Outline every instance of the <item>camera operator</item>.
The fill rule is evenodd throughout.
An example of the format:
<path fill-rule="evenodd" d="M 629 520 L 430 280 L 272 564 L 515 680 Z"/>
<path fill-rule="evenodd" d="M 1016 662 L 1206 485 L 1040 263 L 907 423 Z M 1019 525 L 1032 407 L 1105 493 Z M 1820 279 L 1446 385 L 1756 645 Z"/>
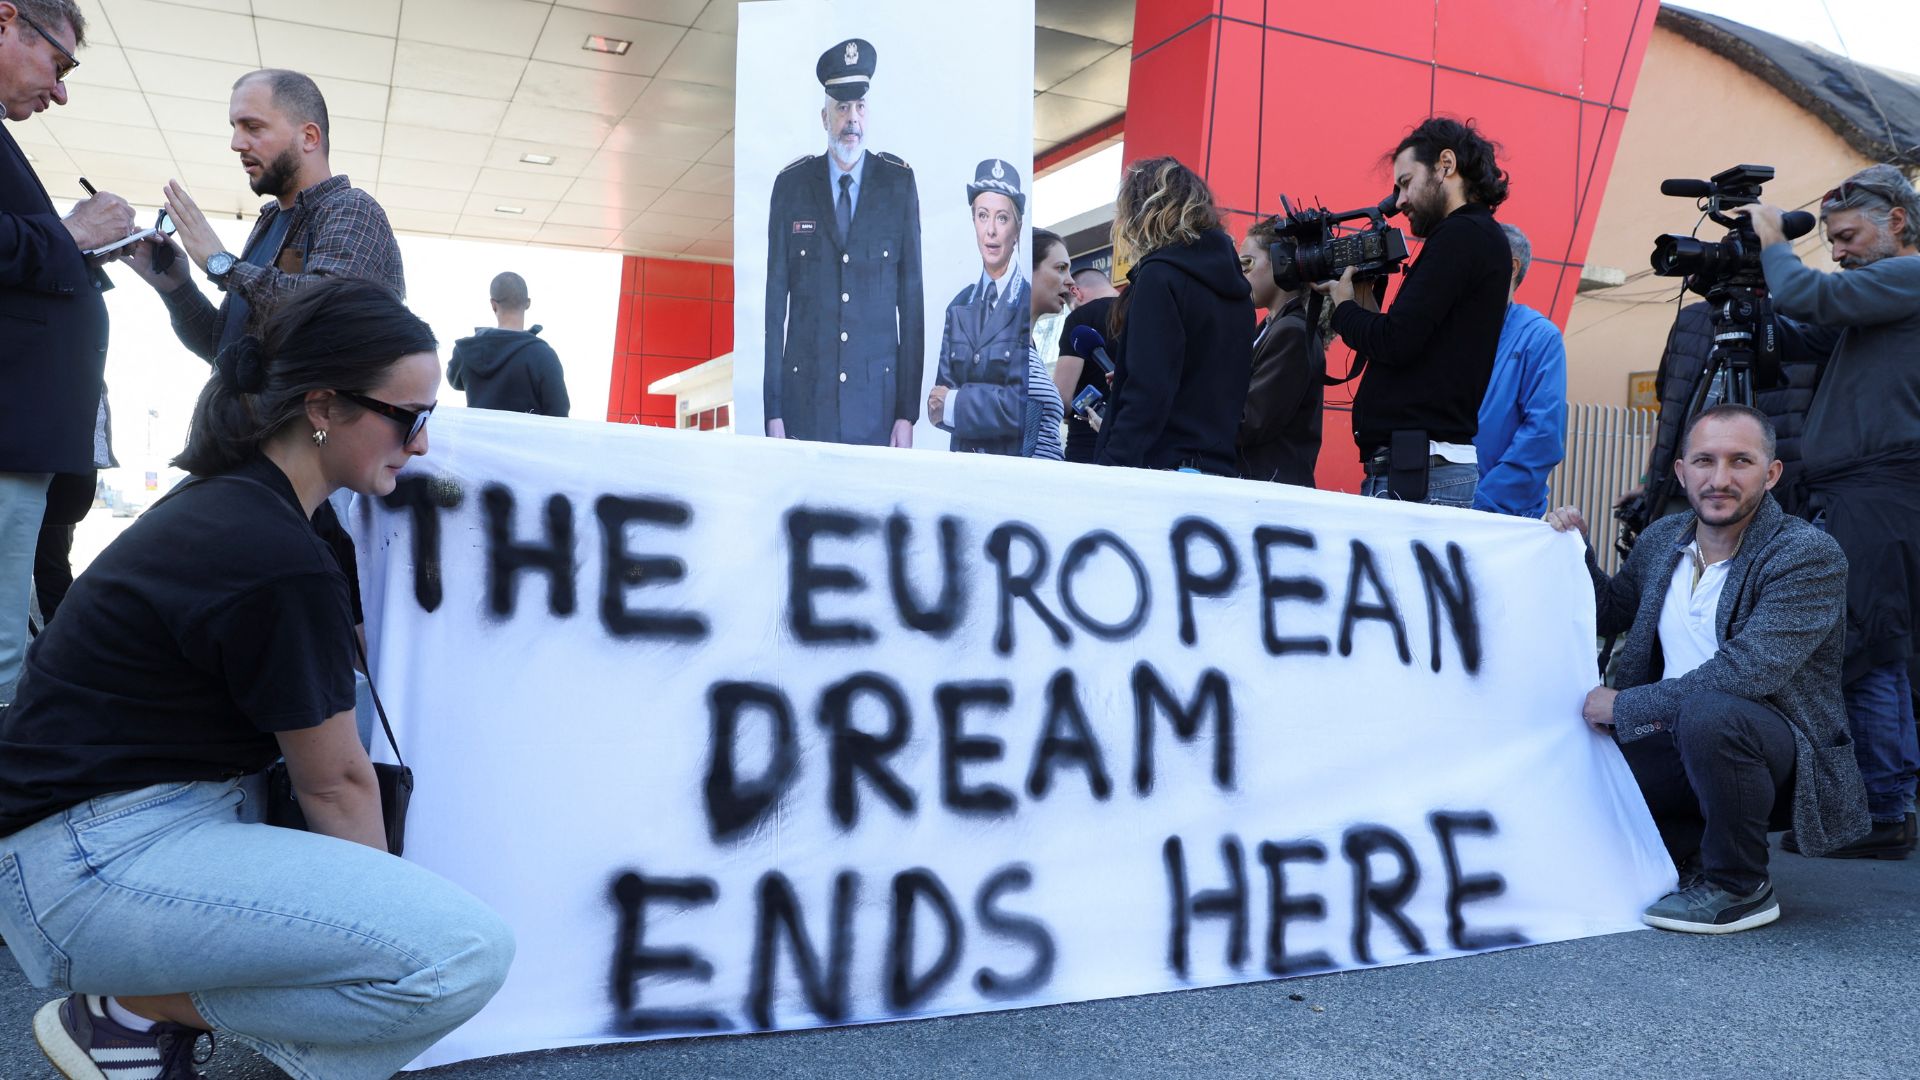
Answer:
<path fill-rule="evenodd" d="M 1847 710 L 1874 826 L 1865 839 L 1829 854 L 1835 857 L 1903 858 L 1915 848 L 1915 769 L 1920 766 L 1907 665 L 1914 655 L 1913 618 L 1920 605 L 1920 551 L 1910 538 L 1920 534 L 1920 365 L 1920 198 L 1898 168 L 1879 164 L 1857 173 L 1823 196 L 1819 212 L 1841 272 L 1826 275 L 1803 265 L 1785 240 L 1781 210 L 1764 204 L 1742 209 L 1763 246 L 1761 262 L 1775 308 L 1784 315 L 1842 329 L 1807 418 L 1802 447 L 1805 511 L 1839 543 L 1849 562 L 1847 637 L 1843 679 Z"/>
<path fill-rule="evenodd" d="M 1507 196 L 1508 178 L 1496 163 L 1496 148 L 1469 123 L 1436 116 L 1417 126 L 1395 149 L 1391 157 L 1399 209 L 1407 214 L 1410 232 L 1426 241 L 1388 312 L 1378 312 L 1376 289 L 1356 290 L 1351 269 L 1323 288 L 1334 303 L 1333 327 L 1366 367 L 1353 406 L 1354 432 L 1367 477 L 1361 494 L 1462 507 L 1472 505 L 1478 474 L 1474 446 L 1479 406 L 1490 378 L 1507 307 L 1511 254 L 1493 212 Z"/>

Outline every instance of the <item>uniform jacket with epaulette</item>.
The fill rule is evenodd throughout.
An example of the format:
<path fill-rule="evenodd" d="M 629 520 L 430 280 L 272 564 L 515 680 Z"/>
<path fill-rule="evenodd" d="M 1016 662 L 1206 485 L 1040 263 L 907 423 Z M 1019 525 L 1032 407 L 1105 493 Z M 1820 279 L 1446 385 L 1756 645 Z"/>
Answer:
<path fill-rule="evenodd" d="M 1019 455 L 1023 444 L 1031 315 L 1031 283 L 1015 272 L 1008 295 L 987 306 L 978 281 L 960 291 L 946 309 L 936 383 L 964 390 L 949 399 L 944 424 L 953 434 L 951 450 Z"/>
<path fill-rule="evenodd" d="M 1667 592 L 1698 522 L 1693 512 L 1668 515 L 1646 528 L 1620 573 L 1610 578 L 1600 571 L 1589 550 L 1588 567 L 1595 586 L 1599 633 L 1626 635 L 1615 670 L 1615 735 L 1623 743 L 1688 723 L 1685 702 L 1694 691 L 1719 691 L 1766 704 L 1783 716 L 1793 733 L 1796 750 L 1792 821 L 1802 852 L 1815 857 L 1864 835 L 1871 826 L 1841 690 L 1847 563 L 1837 543 L 1819 529 L 1786 514 L 1769 494 L 1754 514 L 1729 567 L 1715 618 L 1719 649 L 1705 663 L 1678 678 L 1664 679 L 1658 627 Z"/>
<path fill-rule="evenodd" d="M 924 365 L 924 315 L 917 189 L 911 167 L 889 154 L 865 152 L 860 191 L 844 246 L 838 236 L 827 155 L 804 157 L 785 168 L 774 181 L 769 217 L 764 388 L 765 417 L 782 420 L 787 437 L 855 444 L 887 445 L 895 421 L 919 419 Z"/>

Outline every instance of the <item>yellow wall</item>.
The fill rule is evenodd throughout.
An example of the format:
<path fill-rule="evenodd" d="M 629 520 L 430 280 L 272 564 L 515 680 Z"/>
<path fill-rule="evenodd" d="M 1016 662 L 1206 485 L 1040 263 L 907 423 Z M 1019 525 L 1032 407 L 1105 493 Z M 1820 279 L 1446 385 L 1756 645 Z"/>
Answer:
<path fill-rule="evenodd" d="M 1765 187 L 1766 200 L 1784 208 L 1816 211 L 1819 196 L 1868 162 L 1822 122 L 1753 75 L 1667 29 L 1656 27 L 1639 79 L 1589 251 L 1587 266 L 1623 269 L 1630 277 L 1621 287 L 1582 294 L 1571 309 L 1566 335 L 1569 363 L 1568 401 L 1627 405 L 1628 373 L 1655 369 L 1675 308 L 1678 280 L 1653 276 L 1647 264 L 1654 236 L 1667 232 L 1688 233 L 1699 215 L 1689 200 L 1660 196 L 1659 183 L 1668 177 L 1705 177 L 1736 164 L 1774 165 L 1778 178 Z M 1808 264 L 1825 270 L 1833 267 L 1817 230 L 1794 244 Z M 1725 230 L 1708 220 L 1698 235 L 1718 240 Z"/>

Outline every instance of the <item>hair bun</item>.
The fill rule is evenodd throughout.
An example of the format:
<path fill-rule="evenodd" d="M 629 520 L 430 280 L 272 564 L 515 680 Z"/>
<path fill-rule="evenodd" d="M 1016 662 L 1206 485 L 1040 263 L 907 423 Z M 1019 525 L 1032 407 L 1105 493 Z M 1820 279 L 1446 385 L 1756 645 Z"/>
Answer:
<path fill-rule="evenodd" d="M 241 393 L 256 394 L 265 389 L 267 381 L 266 364 L 259 339 L 250 335 L 244 335 L 222 349 L 215 361 L 218 375 L 229 388 Z"/>

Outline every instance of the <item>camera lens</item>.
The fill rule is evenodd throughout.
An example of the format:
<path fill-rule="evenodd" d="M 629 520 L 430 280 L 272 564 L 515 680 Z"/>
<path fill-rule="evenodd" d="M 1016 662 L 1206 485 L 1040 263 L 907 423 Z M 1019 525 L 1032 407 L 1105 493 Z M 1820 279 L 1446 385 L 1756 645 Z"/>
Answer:
<path fill-rule="evenodd" d="M 1650 260 L 1653 271 L 1659 276 L 1683 276 L 1693 273 L 1699 268 L 1709 244 L 1692 237 L 1668 234 L 1656 238 Z"/>

